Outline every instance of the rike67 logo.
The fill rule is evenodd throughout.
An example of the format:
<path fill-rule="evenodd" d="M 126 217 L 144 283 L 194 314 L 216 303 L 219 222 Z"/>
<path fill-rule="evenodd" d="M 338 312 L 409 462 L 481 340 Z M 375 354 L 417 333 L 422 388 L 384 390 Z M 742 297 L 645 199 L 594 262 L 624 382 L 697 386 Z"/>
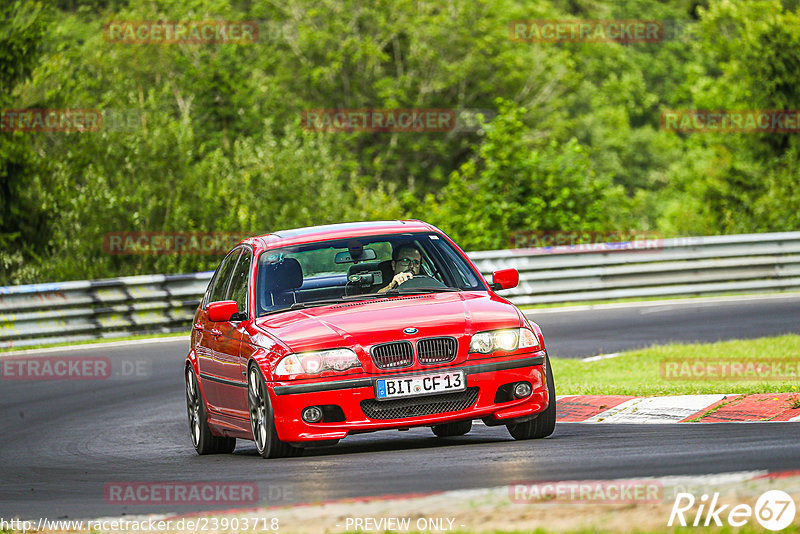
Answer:
<path fill-rule="evenodd" d="M 733 506 L 719 503 L 719 493 L 714 493 L 711 498 L 710 503 L 708 494 L 702 494 L 698 503 L 693 494 L 687 493 L 677 493 L 667 526 L 671 527 L 675 524 L 682 526 L 702 526 L 707 527 L 713 525 L 723 527 L 723 521 L 733 527 L 741 527 L 754 517 L 763 528 L 773 531 L 783 530 L 793 523 L 796 511 L 795 503 L 791 496 L 782 490 L 769 490 L 762 494 L 756 502 L 754 508 L 746 504 L 740 504 Z M 698 509 L 693 511 L 696 504 Z"/>

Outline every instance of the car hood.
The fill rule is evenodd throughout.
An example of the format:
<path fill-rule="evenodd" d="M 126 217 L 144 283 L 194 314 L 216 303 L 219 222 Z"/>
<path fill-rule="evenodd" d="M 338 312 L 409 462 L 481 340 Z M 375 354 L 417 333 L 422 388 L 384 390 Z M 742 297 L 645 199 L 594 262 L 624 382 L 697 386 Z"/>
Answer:
<path fill-rule="evenodd" d="M 521 326 L 520 314 L 515 307 L 503 299 L 485 292 L 453 292 L 403 296 L 337 304 L 284 312 L 259 318 L 255 323 L 258 328 L 283 342 L 294 352 L 355 345 L 367 346 L 395 340 L 433 336 L 450 336 L 459 337 L 483 330 Z M 419 331 L 409 335 L 402 331 L 407 328 L 415 328 Z"/>

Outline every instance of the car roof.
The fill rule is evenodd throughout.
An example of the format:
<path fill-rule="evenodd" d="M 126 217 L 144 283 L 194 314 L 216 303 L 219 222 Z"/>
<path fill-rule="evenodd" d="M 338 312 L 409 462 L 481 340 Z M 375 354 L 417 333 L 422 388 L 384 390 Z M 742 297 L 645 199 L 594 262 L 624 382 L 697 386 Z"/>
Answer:
<path fill-rule="evenodd" d="M 439 231 L 433 226 L 420 220 L 397 220 L 393 221 L 372 221 L 341 223 L 276 231 L 265 235 L 248 238 L 243 241 L 263 249 L 288 246 L 332 239 L 339 239 L 354 238 L 379 234 L 401 234 L 405 233 Z"/>

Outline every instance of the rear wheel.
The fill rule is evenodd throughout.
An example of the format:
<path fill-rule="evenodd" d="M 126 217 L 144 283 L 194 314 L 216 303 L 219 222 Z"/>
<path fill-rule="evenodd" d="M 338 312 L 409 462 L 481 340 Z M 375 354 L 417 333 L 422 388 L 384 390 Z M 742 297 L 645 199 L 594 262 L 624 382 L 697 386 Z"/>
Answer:
<path fill-rule="evenodd" d="M 549 406 L 534 419 L 523 423 L 513 424 L 506 425 L 509 432 L 516 440 L 538 439 L 547 437 L 551 435 L 555 429 L 556 417 L 556 397 L 554 384 L 554 380 L 548 356 L 546 356 L 546 382 L 549 400 Z"/>
<path fill-rule="evenodd" d="M 292 446 L 280 440 L 275 429 L 274 420 L 274 415 L 264 379 L 262 374 L 256 365 L 252 363 L 248 372 L 248 402 L 252 433 L 258 453 L 264 458 L 294 457 L 302 455 L 303 449 Z"/>
<path fill-rule="evenodd" d="M 186 373 L 186 387 L 187 409 L 190 431 L 193 445 L 198 454 L 203 455 L 210 454 L 231 453 L 235 449 L 236 439 L 231 437 L 220 437 L 212 434 L 207 422 L 207 416 L 204 403 L 200 392 L 195 374 L 192 368 L 188 367 Z"/>
<path fill-rule="evenodd" d="M 450 437 L 464 435 L 471 431 L 472 425 L 472 421 L 462 421 L 432 426 L 433 433 L 438 437 Z"/>

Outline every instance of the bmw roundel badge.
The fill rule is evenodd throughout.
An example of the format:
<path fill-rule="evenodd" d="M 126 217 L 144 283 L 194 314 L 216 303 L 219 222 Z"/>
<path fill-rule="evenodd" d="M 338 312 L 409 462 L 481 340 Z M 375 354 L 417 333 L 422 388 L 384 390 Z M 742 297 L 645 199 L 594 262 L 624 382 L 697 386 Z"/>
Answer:
<path fill-rule="evenodd" d="M 406 334 L 410 335 L 414 334 L 418 332 L 418 329 L 411 327 L 407 328 L 406 328 L 402 331 Z"/>

